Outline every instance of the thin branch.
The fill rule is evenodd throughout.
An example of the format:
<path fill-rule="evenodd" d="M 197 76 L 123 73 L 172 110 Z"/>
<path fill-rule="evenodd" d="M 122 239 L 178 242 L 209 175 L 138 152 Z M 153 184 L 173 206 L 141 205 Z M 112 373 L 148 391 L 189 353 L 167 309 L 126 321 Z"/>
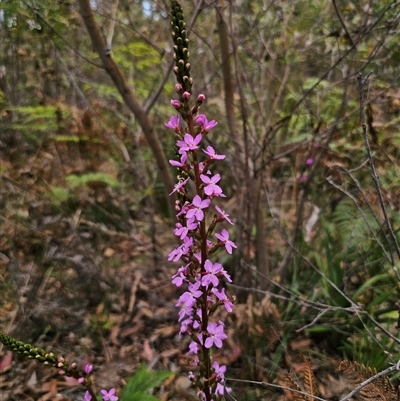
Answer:
<path fill-rule="evenodd" d="M 341 25 L 345 31 L 346 35 L 346 37 L 349 41 L 352 46 L 354 45 L 354 43 L 350 34 L 342 18 L 339 10 L 336 3 L 336 0 L 332 0 L 332 3 L 335 10 L 337 16 L 339 20 Z"/>
<path fill-rule="evenodd" d="M 384 370 L 369 378 L 361 383 L 347 395 L 339 401 L 347 401 L 352 397 L 359 391 L 364 387 L 373 382 L 373 381 L 394 371 L 397 370 L 397 365 L 394 365 Z"/>
<path fill-rule="evenodd" d="M 365 121 L 364 102 L 364 86 L 367 81 L 370 74 L 369 72 L 364 79 L 360 72 L 357 77 L 359 84 L 360 108 L 361 123 L 362 127 L 362 131 L 366 149 L 371 171 L 373 181 L 375 185 L 379 200 L 379 202 L 386 224 L 395 247 L 395 251 L 400 261 L 400 246 L 389 219 L 385 205 L 378 177 L 372 155 L 369 141 L 367 133 L 367 126 Z M 399 278 L 399 274 L 400 273 L 396 272 L 397 277 Z"/>
<path fill-rule="evenodd" d="M 260 381 L 244 380 L 226 378 L 226 381 L 233 382 L 247 383 L 250 384 L 257 385 L 265 387 L 269 387 L 276 388 L 292 392 L 306 396 L 308 398 L 312 398 L 319 401 L 326 401 L 325 399 L 308 393 L 303 391 L 293 389 L 289 387 Z"/>

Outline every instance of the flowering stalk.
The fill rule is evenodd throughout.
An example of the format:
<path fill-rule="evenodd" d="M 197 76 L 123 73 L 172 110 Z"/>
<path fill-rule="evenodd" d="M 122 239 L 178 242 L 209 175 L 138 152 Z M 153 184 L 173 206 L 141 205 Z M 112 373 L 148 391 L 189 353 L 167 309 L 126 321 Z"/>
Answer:
<path fill-rule="evenodd" d="M 87 390 L 84 399 L 86 401 L 97 400 L 90 375 L 94 366 L 87 364 L 83 371 L 79 370 L 77 364 L 67 362 L 63 357 L 38 347 L 34 347 L 33 345 L 19 341 L 12 337 L 0 331 L 0 343 L 4 344 L 7 348 L 20 354 L 30 359 L 34 359 L 44 364 L 58 369 L 60 375 L 72 377 L 85 386 Z M 114 395 L 116 389 L 112 389 L 109 391 L 101 390 L 103 401 L 117 401 L 118 397 Z"/>
<path fill-rule="evenodd" d="M 210 256 L 223 247 L 230 255 L 236 246 L 229 238 L 229 234 L 226 229 L 214 234 L 216 227 L 224 221 L 233 224 L 228 215 L 216 205 L 216 213 L 209 217 L 212 200 L 224 196 L 222 188 L 218 185 L 221 178 L 219 174 L 213 175 L 210 168 L 215 161 L 223 160 L 226 156 L 217 154 L 211 145 L 201 151 L 201 143 L 210 130 L 218 124 L 215 120 L 209 121 L 204 114 L 199 114 L 199 109 L 205 99 L 204 95 L 199 95 L 194 105 L 190 104 L 191 91 L 193 80 L 190 76 L 189 43 L 186 34 L 186 27 L 181 6 L 177 1 L 172 1 L 172 36 L 174 43 L 175 73 L 177 80 L 175 88 L 179 98 L 172 100 L 171 104 L 179 114 L 171 117 L 166 126 L 174 130 L 176 135 L 177 160 L 170 160 L 171 165 L 179 169 L 178 181 L 171 193 L 177 193 L 178 197 L 176 202 L 177 222 L 173 233 L 181 239 L 181 244 L 169 254 L 168 261 L 183 261 L 183 265 L 179 268 L 172 281 L 178 287 L 187 286 L 187 290 L 180 297 L 177 304 L 181 309 L 179 313 L 180 335 L 187 333 L 191 338 L 188 354 L 195 355 L 192 364 L 199 368 L 196 373 L 190 372 L 189 377 L 198 389 L 198 395 L 201 400 L 211 401 L 223 395 L 225 391 L 231 391 L 224 386 L 226 366 L 220 366 L 212 357 L 212 348 L 222 348 L 222 343 L 226 338 L 223 321 L 213 321 L 212 316 L 218 306 L 224 306 L 228 313 L 232 311 L 234 299 L 228 297 L 222 285 L 223 278 L 231 282 L 230 276 L 220 263 L 213 263 Z M 194 182 L 195 194 L 191 194 L 188 188 L 188 181 Z"/>

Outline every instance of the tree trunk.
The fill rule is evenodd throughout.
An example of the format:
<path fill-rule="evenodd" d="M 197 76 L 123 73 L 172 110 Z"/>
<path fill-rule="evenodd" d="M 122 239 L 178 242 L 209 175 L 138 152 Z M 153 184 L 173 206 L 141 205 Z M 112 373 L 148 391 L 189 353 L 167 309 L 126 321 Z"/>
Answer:
<path fill-rule="evenodd" d="M 155 159 L 164 185 L 166 194 L 169 203 L 171 216 L 174 216 L 174 204 L 175 200 L 174 196 L 168 197 L 168 194 L 174 186 L 174 180 L 166 157 L 161 143 L 155 132 L 154 127 L 148 116 L 138 101 L 135 95 L 122 74 L 118 66 L 112 58 L 110 52 L 102 35 L 99 27 L 95 20 L 93 11 L 91 9 L 89 0 L 78 0 L 79 5 L 82 18 L 86 28 L 91 38 L 92 43 L 95 50 L 98 54 L 106 71 L 111 78 L 122 97 L 126 105 L 135 116 L 141 127 Z"/>

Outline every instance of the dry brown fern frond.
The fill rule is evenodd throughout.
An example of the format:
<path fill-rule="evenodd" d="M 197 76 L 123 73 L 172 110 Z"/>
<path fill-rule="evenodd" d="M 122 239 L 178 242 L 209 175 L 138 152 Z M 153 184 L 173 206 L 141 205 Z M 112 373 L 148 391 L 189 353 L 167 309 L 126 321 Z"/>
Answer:
<path fill-rule="evenodd" d="M 398 401 L 399 397 L 392 384 L 387 376 L 382 376 L 360 389 L 359 393 L 362 398 L 367 401 Z M 356 362 L 352 362 L 345 360 L 339 364 L 339 370 L 343 372 L 350 383 L 356 387 L 366 380 L 377 374 L 377 370 L 365 366 Z"/>
<path fill-rule="evenodd" d="M 301 388 L 297 382 L 293 378 L 289 373 L 286 377 L 286 382 L 288 387 L 293 390 L 301 391 L 309 395 L 301 394 L 297 392 L 292 392 L 292 394 L 294 401 L 314 401 L 314 396 L 317 396 L 317 387 L 315 381 L 314 375 L 312 371 L 310 362 L 303 356 L 304 364 L 304 373 L 303 384 L 302 382 L 304 388 Z"/>

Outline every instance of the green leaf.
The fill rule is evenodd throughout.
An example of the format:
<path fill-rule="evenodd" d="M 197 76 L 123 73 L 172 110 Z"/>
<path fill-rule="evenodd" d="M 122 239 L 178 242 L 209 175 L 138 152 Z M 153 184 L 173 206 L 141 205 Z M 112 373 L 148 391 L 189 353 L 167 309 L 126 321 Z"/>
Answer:
<path fill-rule="evenodd" d="M 124 388 L 121 397 L 121 401 L 158 401 L 160 399 L 150 394 L 154 388 L 160 386 L 162 382 L 172 375 L 172 373 L 167 371 L 154 371 L 148 370 L 143 363 L 137 370 L 134 375 L 134 376 L 129 379 L 126 386 Z"/>

